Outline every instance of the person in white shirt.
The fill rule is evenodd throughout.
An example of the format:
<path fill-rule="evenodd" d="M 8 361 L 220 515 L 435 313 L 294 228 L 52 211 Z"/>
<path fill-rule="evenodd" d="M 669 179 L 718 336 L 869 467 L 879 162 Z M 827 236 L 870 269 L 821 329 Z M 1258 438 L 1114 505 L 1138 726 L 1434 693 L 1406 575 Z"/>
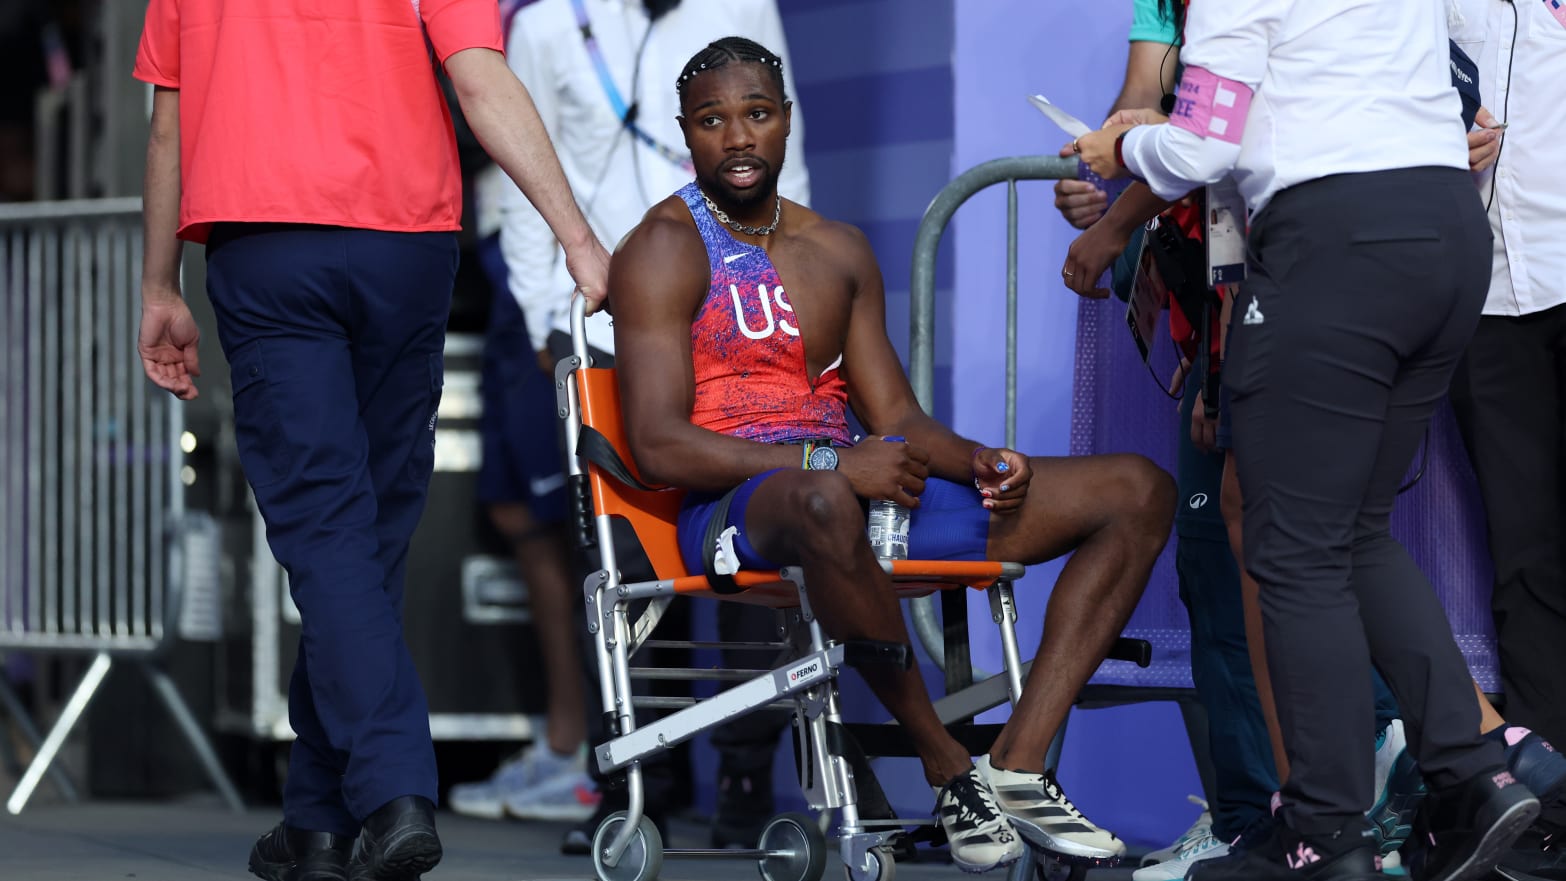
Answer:
<path fill-rule="evenodd" d="M 1165 200 L 1232 174 L 1252 214 L 1248 244 L 1249 274 L 1235 303 L 1223 379 L 1232 394 L 1234 444 L 1243 496 L 1246 565 L 1261 587 L 1268 660 L 1291 771 L 1280 795 L 1280 835 L 1267 847 L 1192 866 L 1194 881 L 1373 878 L 1380 870 L 1365 812 L 1372 803 L 1373 760 L 1359 739 L 1372 715 L 1368 672 L 1372 658 L 1400 701 L 1412 750 L 1430 787 L 1402 856 L 1418 881 L 1466 881 L 1484 874 L 1539 813 L 1539 801 L 1507 771 L 1501 745 L 1483 737 L 1464 661 L 1429 582 L 1390 534 L 1389 517 L 1397 489 L 1476 324 L 1488 285 L 1490 240 L 1471 182 L 1458 93 L 1450 85 L 1446 0 L 1386 4 L 1354 0 L 1206 0 L 1190 6 L 1184 55 L 1187 66 L 1170 120 L 1110 125 L 1077 141 L 1083 160 L 1102 176 L 1132 173 Z"/>
<path fill-rule="evenodd" d="M 494 520 L 550 578 L 528 578 L 550 686 L 549 738 L 480 783 L 455 786 L 448 801 L 459 812 L 489 816 L 505 813 L 534 819 L 587 819 L 566 835 L 562 851 L 585 854 L 597 819 L 623 803 L 624 789 L 610 789 L 593 814 L 591 787 L 583 792 L 582 728 L 568 710 L 582 704 L 575 635 L 581 624 L 570 610 L 581 601 L 570 579 L 551 577 L 562 568 L 565 544 L 559 538 L 564 515 L 564 477 L 553 406 L 540 403 L 535 392 L 558 358 L 569 354 L 569 307 L 574 285 L 565 269 L 561 247 L 542 218 L 509 180 L 491 174 L 480 181 L 481 203 L 497 206 L 506 282 L 493 301 L 485 360 L 486 462 L 480 490 Z M 674 81 L 693 52 L 719 38 L 738 34 L 778 48 L 789 94 L 795 91 L 776 0 L 534 0 L 517 11 L 508 32 L 508 63 L 530 90 L 588 222 L 606 242 L 618 242 L 656 201 L 689 182 L 694 175 L 680 127 Z M 718 810 L 712 828 L 712 846 L 754 846 L 762 824 L 772 816 L 771 770 L 778 737 L 788 720 L 777 714 L 756 714 L 714 731 L 713 744 L 720 753 Z M 735 604 L 719 611 L 719 631 L 727 640 L 768 641 L 774 632 L 773 615 L 766 609 Z M 609 315 L 600 312 L 588 319 L 588 339 L 598 366 L 612 366 L 613 336 Z M 780 189 L 785 197 L 809 205 L 809 178 L 803 158 L 795 158 L 781 170 Z M 789 146 L 793 157 L 803 157 L 804 118 L 796 104 Z M 661 823 L 664 814 L 654 806 L 648 814 Z M 728 658 L 742 668 L 755 658 Z"/>
<path fill-rule="evenodd" d="M 1566 743 L 1566 161 L 1566 114 L 1561 105 L 1566 82 L 1566 5 L 1538 0 L 1457 0 L 1452 36 L 1477 61 L 1482 102 L 1505 128 L 1495 165 L 1474 177 L 1487 208 L 1494 245 L 1489 295 L 1474 337 L 1454 376 L 1450 396 L 1486 509 L 1488 541 L 1496 572 L 1492 602 L 1506 714 L 1512 723 L 1531 729 L 1555 744 Z"/>

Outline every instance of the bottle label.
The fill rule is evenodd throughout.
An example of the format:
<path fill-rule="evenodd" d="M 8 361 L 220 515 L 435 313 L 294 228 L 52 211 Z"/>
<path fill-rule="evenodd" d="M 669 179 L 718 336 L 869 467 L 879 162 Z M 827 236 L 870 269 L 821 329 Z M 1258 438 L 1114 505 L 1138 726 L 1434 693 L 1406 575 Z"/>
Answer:
<path fill-rule="evenodd" d="M 908 551 L 910 515 L 909 510 L 898 505 L 882 504 L 873 507 L 869 521 L 868 538 L 873 550 L 878 557 L 885 559 L 908 559 Z"/>

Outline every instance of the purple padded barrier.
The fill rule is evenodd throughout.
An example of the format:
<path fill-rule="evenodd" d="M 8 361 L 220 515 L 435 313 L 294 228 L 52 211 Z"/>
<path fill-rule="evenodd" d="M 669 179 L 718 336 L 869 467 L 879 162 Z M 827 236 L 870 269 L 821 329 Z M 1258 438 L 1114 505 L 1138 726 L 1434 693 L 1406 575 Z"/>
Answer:
<path fill-rule="evenodd" d="M 1423 479 L 1400 499 L 1393 516 L 1393 529 L 1439 593 L 1476 681 L 1488 692 L 1499 692 L 1492 621 L 1489 609 L 1492 574 L 1483 532 L 1482 510 L 1472 474 L 1448 406 L 1443 403 L 1434 420 Z M 1177 403 L 1164 395 L 1140 360 L 1124 322 L 1125 305 L 1117 300 L 1083 301 L 1079 308 L 1071 432 L 1071 455 L 1129 451 L 1146 455 L 1174 473 Z M 1122 661 L 1106 661 L 1093 681 L 1100 684 L 1190 688 L 1188 617 L 1178 597 L 1172 541 L 1156 565 L 1146 594 L 1134 614 L 1124 635 L 1148 640 L 1154 647 L 1154 662 L 1147 670 Z M 1177 359 L 1162 325 L 1151 359 L 1160 380 L 1166 384 Z"/>

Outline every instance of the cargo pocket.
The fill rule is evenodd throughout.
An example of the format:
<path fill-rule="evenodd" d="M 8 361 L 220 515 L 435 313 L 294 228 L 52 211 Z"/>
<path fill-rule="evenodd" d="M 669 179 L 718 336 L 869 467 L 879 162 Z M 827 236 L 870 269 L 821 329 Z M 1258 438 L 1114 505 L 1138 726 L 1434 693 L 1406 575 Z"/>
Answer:
<path fill-rule="evenodd" d="M 260 489 L 274 484 L 289 475 L 295 460 L 293 446 L 285 437 L 275 394 L 261 348 L 261 341 L 256 341 L 238 348 L 229 359 L 237 446 L 242 469 L 253 488 Z"/>

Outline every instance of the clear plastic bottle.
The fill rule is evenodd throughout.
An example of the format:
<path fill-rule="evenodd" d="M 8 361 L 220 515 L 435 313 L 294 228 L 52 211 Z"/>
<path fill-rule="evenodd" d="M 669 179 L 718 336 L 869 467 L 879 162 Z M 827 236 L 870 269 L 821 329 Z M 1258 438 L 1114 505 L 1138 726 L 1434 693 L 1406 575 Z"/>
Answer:
<path fill-rule="evenodd" d="M 908 560 L 908 545 L 911 510 L 891 500 L 873 500 L 870 505 L 868 520 L 868 537 L 873 551 L 880 559 Z M 884 437 L 884 441 L 905 442 L 904 437 Z"/>

